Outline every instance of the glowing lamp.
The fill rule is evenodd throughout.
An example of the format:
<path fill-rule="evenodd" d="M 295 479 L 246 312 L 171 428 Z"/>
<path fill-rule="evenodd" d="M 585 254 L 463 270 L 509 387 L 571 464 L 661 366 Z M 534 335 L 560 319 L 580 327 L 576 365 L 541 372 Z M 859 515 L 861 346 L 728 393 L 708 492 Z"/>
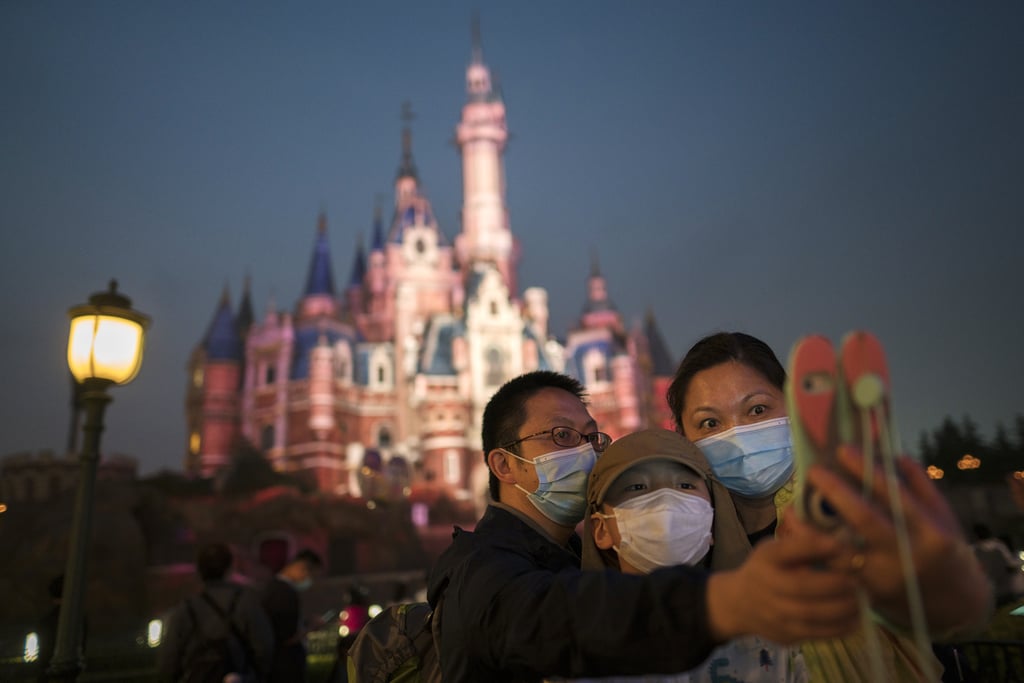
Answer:
<path fill-rule="evenodd" d="M 93 379 L 118 384 L 130 382 L 137 374 L 141 366 L 145 331 L 149 324 L 148 317 L 132 309 L 130 299 L 117 292 L 117 280 L 111 280 L 109 291 L 92 294 L 88 303 L 71 308 L 68 313 L 71 318 L 67 357 L 70 370 L 76 381 L 80 383 Z"/>

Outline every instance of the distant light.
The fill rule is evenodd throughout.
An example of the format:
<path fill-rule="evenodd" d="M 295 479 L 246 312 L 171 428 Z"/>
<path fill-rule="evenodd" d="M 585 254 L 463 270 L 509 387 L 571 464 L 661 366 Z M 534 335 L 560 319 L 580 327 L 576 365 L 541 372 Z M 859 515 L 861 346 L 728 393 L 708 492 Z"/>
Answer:
<path fill-rule="evenodd" d="M 1019 470 L 1021 471 L 1014 471 L 1013 474 L 1013 478 L 1019 480 L 1024 480 L 1024 470 Z"/>
<path fill-rule="evenodd" d="M 1 514 L 7 511 L 7 507 L 6 504 L 0 503 L 0 514 Z"/>
<path fill-rule="evenodd" d="M 339 614 L 339 619 L 342 621 L 347 621 L 349 618 L 349 614 L 347 610 L 342 610 Z"/>
<path fill-rule="evenodd" d="M 160 645 L 162 638 L 162 620 L 158 619 L 153 619 L 148 623 L 147 632 L 147 643 L 150 648 L 154 648 Z"/>
<path fill-rule="evenodd" d="M 981 460 L 970 454 L 966 454 L 956 463 L 959 470 L 978 469 L 981 465 Z"/>
<path fill-rule="evenodd" d="M 934 465 L 929 465 L 926 471 L 930 479 L 937 480 L 944 478 L 944 471 L 940 468 Z"/>
<path fill-rule="evenodd" d="M 382 611 L 382 607 L 378 604 L 373 604 L 368 607 L 368 617 L 372 618 L 378 615 Z"/>
<path fill-rule="evenodd" d="M 24 653 L 23 658 L 25 662 L 34 662 L 38 660 L 39 656 L 39 643 L 38 634 L 34 632 L 31 632 L 26 635 L 24 646 Z"/>
<path fill-rule="evenodd" d="M 429 507 L 424 503 L 418 502 L 411 505 L 411 513 L 412 523 L 417 527 L 424 527 L 428 525 L 429 521 Z"/>
<path fill-rule="evenodd" d="M 338 633 L 340 637 L 345 637 L 350 634 L 350 630 L 348 626 L 343 624 L 344 625 L 339 626 Z"/>
<path fill-rule="evenodd" d="M 367 500 L 366 507 L 371 510 L 372 510 L 376 509 L 377 505 L 375 501 L 371 500 Z"/>

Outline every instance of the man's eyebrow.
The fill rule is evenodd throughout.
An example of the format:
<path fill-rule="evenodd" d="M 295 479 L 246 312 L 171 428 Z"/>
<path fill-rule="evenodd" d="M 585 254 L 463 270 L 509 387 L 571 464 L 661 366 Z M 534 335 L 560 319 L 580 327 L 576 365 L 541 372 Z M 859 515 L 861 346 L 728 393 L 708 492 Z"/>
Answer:
<path fill-rule="evenodd" d="M 546 425 L 550 428 L 558 427 L 562 426 L 572 428 L 571 426 L 574 422 L 573 419 L 559 415 L 552 415 L 545 420 L 542 424 Z M 584 429 L 597 429 L 597 422 L 592 417 L 584 423 Z"/>

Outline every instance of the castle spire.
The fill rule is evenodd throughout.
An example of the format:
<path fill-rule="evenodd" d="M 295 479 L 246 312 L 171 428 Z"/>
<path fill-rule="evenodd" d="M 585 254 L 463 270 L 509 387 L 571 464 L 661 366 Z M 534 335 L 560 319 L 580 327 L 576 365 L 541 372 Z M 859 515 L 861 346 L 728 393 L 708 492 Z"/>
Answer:
<path fill-rule="evenodd" d="M 482 47 L 479 13 L 477 9 L 472 12 L 471 25 L 472 57 L 472 64 L 483 64 Z"/>
<path fill-rule="evenodd" d="M 366 261 L 364 243 L 362 233 L 359 233 L 357 237 L 357 244 L 349 284 L 351 286 L 362 286 L 366 273 Z"/>
<path fill-rule="evenodd" d="M 519 256 L 519 246 L 510 229 L 506 199 L 503 155 L 508 138 L 504 104 L 500 95 L 493 88 L 490 69 L 483 61 L 479 17 L 474 13 L 472 23 L 472 58 L 466 69 L 467 100 L 462 109 L 462 117 L 456 128 L 456 141 L 462 158 L 463 184 L 462 230 L 455 240 L 456 257 L 460 268 L 466 275 L 475 271 L 475 263 L 490 263 L 496 266 L 510 292 L 518 292 L 517 271 Z"/>
<path fill-rule="evenodd" d="M 652 364 L 652 374 L 657 377 L 672 377 L 676 370 L 676 364 L 672 357 L 662 334 L 657 324 L 653 310 L 648 308 L 645 316 L 644 329 Z"/>
<path fill-rule="evenodd" d="M 382 219 L 382 209 L 379 197 L 375 202 L 372 234 L 371 249 L 373 251 L 383 250 L 384 246 L 384 237 Z"/>
<path fill-rule="evenodd" d="M 334 295 L 334 283 L 331 269 L 329 248 L 327 238 L 327 224 L 325 211 L 321 211 L 318 218 L 317 235 L 308 275 L 305 296 L 320 295 Z"/>
<path fill-rule="evenodd" d="M 208 360 L 242 361 L 242 343 L 238 332 L 237 321 L 232 309 L 228 285 L 225 284 L 218 305 L 203 341 L 203 346 Z"/>
<path fill-rule="evenodd" d="M 412 155 L 412 136 L 410 124 L 416 118 L 409 101 L 403 102 L 400 118 L 403 122 L 402 135 L 402 157 L 397 176 L 398 179 L 405 178 L 411 178 L 418 181 L 418 175 Z"/>
<path fill-rule="evenodd" d="M 247 271 L 244 280 L 242 298 L 239 305 L 239 310 L 237 320 L 240 335 L 244 337 L 248 332 L 251 327 L 254 320 L 254 314 L 251 299 L 251 278 Z"/>

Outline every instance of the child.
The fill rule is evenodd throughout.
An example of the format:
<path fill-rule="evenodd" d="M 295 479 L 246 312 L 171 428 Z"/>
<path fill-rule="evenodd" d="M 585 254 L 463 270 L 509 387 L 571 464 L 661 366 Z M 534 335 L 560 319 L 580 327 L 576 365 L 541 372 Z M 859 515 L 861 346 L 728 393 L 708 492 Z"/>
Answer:
<path fill-rule="evenodd" d="M 588 515 L 584 521 L 582 568 L 587 569 L 617 569 L 626 573 L 648 573 L 665 566 L 680 564 L 700 565 L 716 571 L 737 568 L 750 551 L 750 544 L 725 487 L 713 478 L 710 466 L 698 448 L 679 434 L 659 428 L 633 433 L 612 443 L 597 461 L 587 483 Z M 674 675 L 655 675 L 620 680 L 672 683 L 693 683 L 709 681 L 792 683 L 808 680 L 799 648 L 786 648 L 751 635 L 719 646 L 697 669 Z"/>

